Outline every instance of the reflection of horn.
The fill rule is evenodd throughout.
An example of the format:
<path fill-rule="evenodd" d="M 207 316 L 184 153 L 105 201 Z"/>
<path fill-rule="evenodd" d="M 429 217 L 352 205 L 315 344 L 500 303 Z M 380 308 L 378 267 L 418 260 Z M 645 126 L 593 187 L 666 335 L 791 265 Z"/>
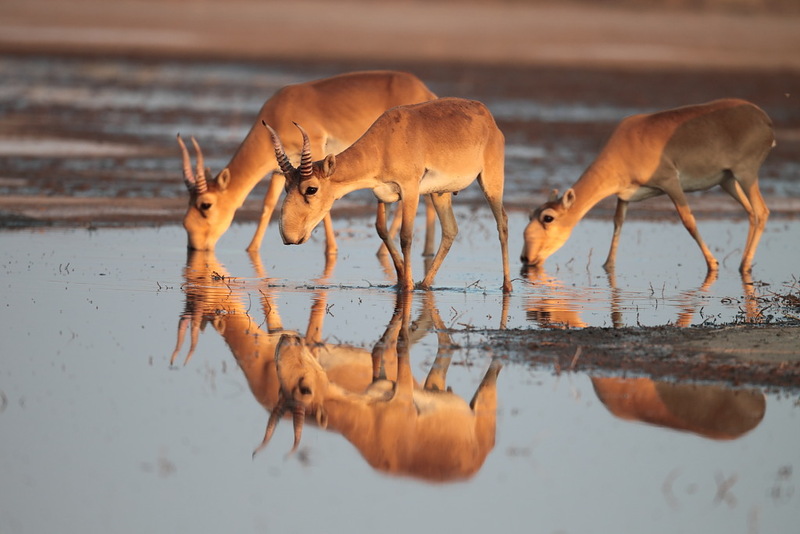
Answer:
<path fill-rule="evenodd" d="M 170 361 L 170 366 L 172 366 L 176 357 L 179 352 L 184 340 L 186 331 L 189 323 L 191 319 L 189 315 L 185 315 L 180 318 L 179 322 L 177 338 L 177 343 L 175 348 L 171 356 Z"/>
<path fill-rule="evenodd" d="M 183 163 L 184 181 L 187 188 L 191 191 L 196 185 L 195 177 L 192 170 L 190 156 L 186 147 L 179 134 L 178 133 L 177 139 L 181 149 Z"/>
<path fill-rule="evenodd" d="M 321 404 L 316 411 L 316 420 L 319 427 L 326 430 L 328 423 L 328 417 L 326 411 Z"/>
<path fill-rule="evenodd" d="M 297 449 L 299 445 L 305 420 L 305 408 L 300 404 L 296 404 L 293 409 L 294 442 L 289 455 L 293 454 Z"/>
<path fill-rule="evenodd" d="M 203 194 L 207 192 L 207 187 L 206 174 L 204 164 L 203 155 L 199 145 L 193 136 L 191 140 L 194 146 L 197 156 L 197 163 L 196 186 L 198 194 Z"/>
<path fill-rule="evenodd" d="M 174 361 L 182 346 L 186 331 L 188 326 L 191 324 L 191 337 L 190 348 L 188 353 L 184 360 L 184 365 L 187 365 L 196 349 L 198 343 L 201 317 L 193 317 L 190 315 L 186 314 L 181 317 L 179 322 L 177 342 L 176 346 L 170 358 L 170 366 L 174 365 Z"/>
<path fill-rule="evenodd" d="M 303 138 L 303 144 L 301 154 L 300 173 L 302 177 L 306 178 L 312 176 L 312 165 L 313 161 L 312 157 L 309 137 L 305 130 L 298 124 L 294 123 L 301 133 Z"/>
<path fill-rule="evenodd" d="M 262 443 L 253 451 L 252 456 L 254 457 L 262 450 L 266 447 L 273 434 L 276 427 L 286 410 L 286 401 L 282 394 L 280 394 L 277 402 L 270 415 Z"/>
<path fill-rule="evenodd" d="M 281 171 L 287 179 L 291 179 L 295 170 L 288 158 L 278 135 L 272 127 L 262 120 L 262 124 L 266 127 L 270 134 L 273 144 L 276 156 L 277 162 Z"/>

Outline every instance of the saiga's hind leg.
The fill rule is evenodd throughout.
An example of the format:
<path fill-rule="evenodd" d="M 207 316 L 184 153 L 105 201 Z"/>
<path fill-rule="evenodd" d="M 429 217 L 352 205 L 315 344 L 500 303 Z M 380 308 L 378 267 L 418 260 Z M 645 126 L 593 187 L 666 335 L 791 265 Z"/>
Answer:
<path fill-rule="evenodd" d="M 501 248 L 503 272 L 503 284 L 502 289 L 504 293 L 510 293 L 512 289 L 508 258 L 508 219 L 502 203 L 504 184 L 504 153 L 502 147 L 503 140 L 501 139 L 500 149 L 496 151 L 487 150 L 485 165 L 483 170 L 479 176 L 478 180 L 496 221 Z"/>
<path fill-rule="evenodd" d="M 769 216 L 769 211 L 759 190 L 757 172 L 751 171 L 737 171 L 734 177 L 726 178 L 721 184 L 722 188 L 741 204 L 748 214 L 749 220 L 749 229 L 739 269 L 741 273 L 751 272 L 752 268 L 752 261 Z"/>

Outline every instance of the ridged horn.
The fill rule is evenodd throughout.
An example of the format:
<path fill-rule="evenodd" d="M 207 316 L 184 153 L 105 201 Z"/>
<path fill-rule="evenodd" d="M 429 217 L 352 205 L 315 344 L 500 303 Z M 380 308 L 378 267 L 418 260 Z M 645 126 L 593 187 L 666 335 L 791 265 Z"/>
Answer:
<path fill-rule="evenodd" d="M 263 119 L 262 123 L 269 132 L 272 140 L 276 156 L 277 162 L 281 171 L 287 179 L 291 179 L 294 173 L 294 168 L 290 162 L 286 154 L 280 139 L 278 135 L 272 127 L 267 124 Z"/>
<path fill-rule="evenodd" d="M 177 140 L 181 148 L 183 165 L 184 181 L 186 186 L 190 191 L 194 189 L 196 185 L 196 181 L 192 169 L 190 156 L 186 147 L 179 133 L 177 136 Z"/>
<path fill-rule="evenodd" d="M 297 123 L 293 123 L 300 131 L 303 138 L 303 142 L 301 154 L 301 160 L 299 169 L 302 177 L 306 178 L 312 176 L 312 167 L 313 161 L 312 157 L 309 137 L 306 131 Z"/>
<path fill-rule="evenodd" d="M 199 145 L 193 136 L 191 140 L 194 146 L 196 152 L 197 158 L 196 189 L 197 193 L 200 194 L 206 193 L 208 189 L 207 187 L 206 174 L 204 164 L 203 155 Z"/>

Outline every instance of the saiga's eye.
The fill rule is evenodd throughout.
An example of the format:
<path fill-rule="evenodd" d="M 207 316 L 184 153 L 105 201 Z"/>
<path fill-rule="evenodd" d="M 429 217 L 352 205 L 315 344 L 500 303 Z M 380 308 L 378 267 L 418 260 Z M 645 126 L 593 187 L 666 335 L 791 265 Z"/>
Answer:
<path fill-rule="evenodd" d="M 212 204 L 207 202 L 203 202 L 205 203 L 201 203 L 199 207 L 200 210 L 205 211 L 209 210 L 212 206 Z"/>
<path fill-rule="evenodd" d="M 305 377 L 303 377 L 299 380 L 297 388 L 301 395 L 306 396 L 310 395 L 312 394 L 312 390 L 309 386 L 305 384 Z"/>
<path fill-rule="evenodd" d="M 554 217 L 551 215 L 543 215 L 541 219 L 543 223 L 548 224 L 554 221 Z"/>
<path fill-rule="evenodd" d="M 306 189 L 305 194 L 307 196 L 311 196 L 315 194 L 318 190 L 318 188 L 316 187 L 310 186 Z"/>

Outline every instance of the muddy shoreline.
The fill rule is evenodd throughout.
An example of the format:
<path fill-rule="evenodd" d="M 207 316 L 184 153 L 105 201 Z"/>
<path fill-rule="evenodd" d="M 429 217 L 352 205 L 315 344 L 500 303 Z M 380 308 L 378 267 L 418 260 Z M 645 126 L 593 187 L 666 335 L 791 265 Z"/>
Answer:
<path fill-rule="evenodd" d="M 800 384 L 800 320 L 789 323 L 761 325 L 738 324 L 709 327 L 682 327 L 672 326 L 623 328 L 591 328 L 537 331 L 535 336 L 523 331 L 499 331 L 490 333 L 492 350 L 496 353 L 506 352 L 511 360 L 528 362 L 556 373 L 585 372 L 618 376 L 640 376 L 685 382 L 724 383 L 731 386 L 775 387 L 796 390 Z"/>

